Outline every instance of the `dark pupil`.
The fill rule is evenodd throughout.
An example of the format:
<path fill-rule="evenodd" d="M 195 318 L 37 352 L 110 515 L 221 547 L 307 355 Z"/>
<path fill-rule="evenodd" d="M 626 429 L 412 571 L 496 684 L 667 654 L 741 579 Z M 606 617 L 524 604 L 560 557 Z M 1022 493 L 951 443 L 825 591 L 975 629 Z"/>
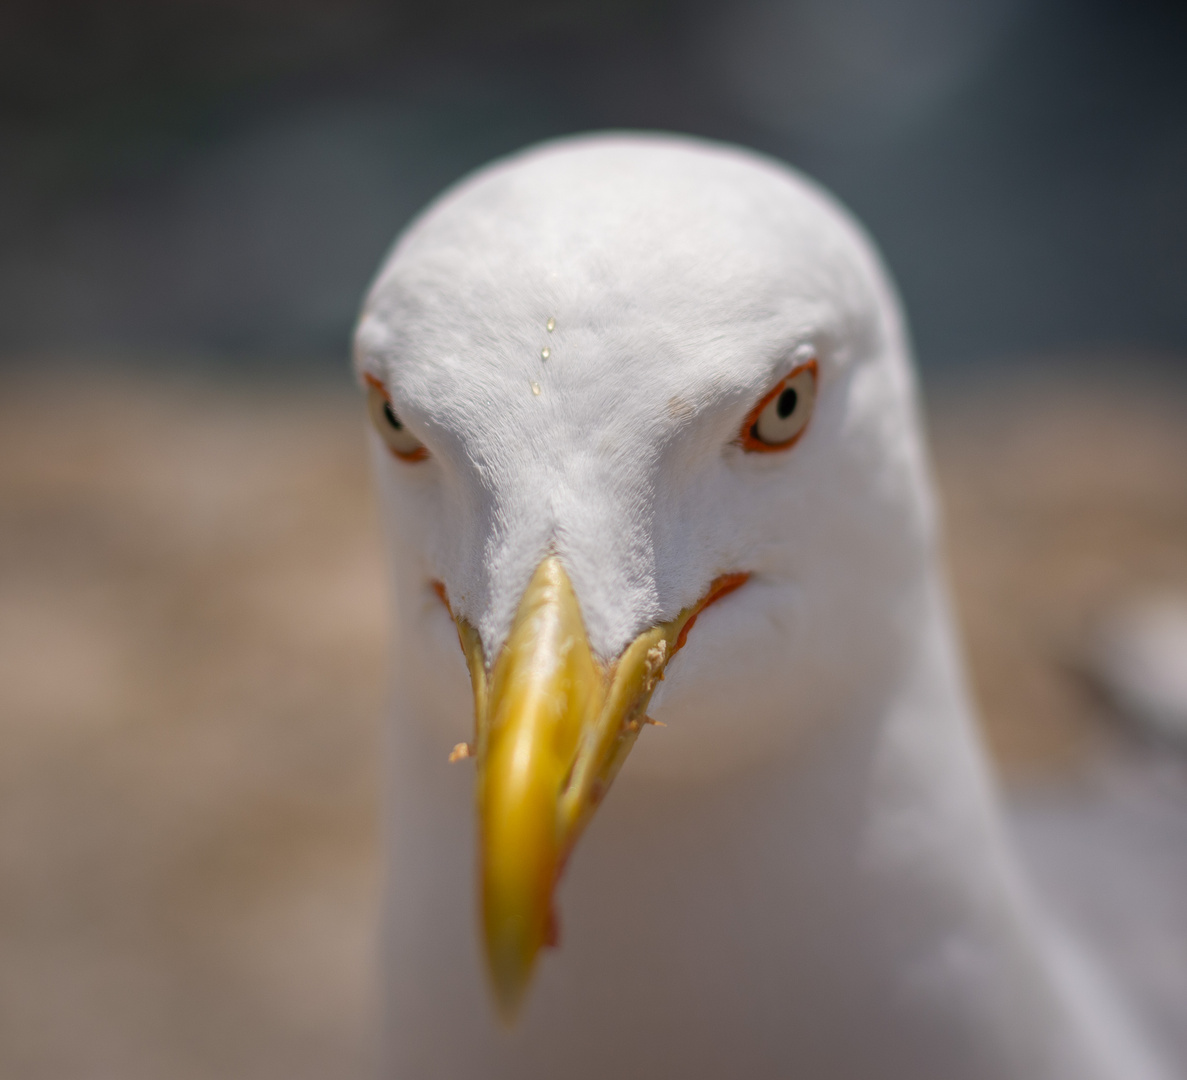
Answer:
<path fill-rule="evenodd" d="M 392 409 L 390 402 L 385 402 L 383 408 L 384 416 L 393 428 L 397 430 L 403 430 L 403 425 Z"/>
<path fill-rule="evenodd" d="M 787 388 L 780 394 L 777 404 L 777 413 L 781 419 L 786 419 L 791 416 L 796 408 L 798 401 L 798 396 L 796 390 L 792 388 Z"/>

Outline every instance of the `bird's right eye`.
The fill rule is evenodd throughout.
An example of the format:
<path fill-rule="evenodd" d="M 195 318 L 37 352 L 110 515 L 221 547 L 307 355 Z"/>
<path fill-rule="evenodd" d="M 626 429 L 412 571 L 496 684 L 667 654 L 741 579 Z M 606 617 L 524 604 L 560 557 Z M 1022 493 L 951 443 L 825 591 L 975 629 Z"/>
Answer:
<path fill-rule="evenodd" d="M 388 395 L 381 382 L 367 375 L 366 380 L 368 385 L 367 398 L 368 413 L 372 423 L 388 447 L 395 456 L 407 462 L 418 462 L 428 457 L 427 449 L 407 428 L 395 413 Z"/>
<path fill-rule="evenodd" d="M 736 441 L 748 452 L 770 452 L 790 449 L 804 433 L 814 409 L 818 369 L 817 361 L 812 359 L 796 368 L 765 395 L 746 418 Z"/>

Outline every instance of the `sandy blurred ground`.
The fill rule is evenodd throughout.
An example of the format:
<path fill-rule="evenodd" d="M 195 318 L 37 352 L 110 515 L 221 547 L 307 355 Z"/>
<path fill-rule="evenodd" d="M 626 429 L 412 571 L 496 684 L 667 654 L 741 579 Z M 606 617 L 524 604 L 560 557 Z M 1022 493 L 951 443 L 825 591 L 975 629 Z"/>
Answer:
<path fill-rule="evenodd" d="M 365 1077 L 373 1066 L 384 613 L 381 558 L 363 456 L 360 402 L 340 388 L 180 381 L 106 373 L 0 379 L 0 1076 L 32 1080 Z M 1187 400 L 1181 392 L 1098 380 L 1034 382 L 1012 377 L 939 395 L 932 409 L 937 464 L 946 502 L 952 570 L 989 742 L 1009 778 L 1068 777 L 1129 739 L 1076 671 L 1086 625 L 1113 600 L 1138 588 L 1187 587 Z"/>

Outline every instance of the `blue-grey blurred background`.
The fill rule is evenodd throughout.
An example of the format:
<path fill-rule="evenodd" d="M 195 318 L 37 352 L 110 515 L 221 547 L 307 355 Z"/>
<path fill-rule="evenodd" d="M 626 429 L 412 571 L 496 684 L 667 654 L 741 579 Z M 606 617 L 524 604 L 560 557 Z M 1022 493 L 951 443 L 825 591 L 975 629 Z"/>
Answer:
<path fill-rule="evenodd" d="M 168 355 L 172 362 L 277 358 L 340 365 L 360 295 L 394 234 L 439 188 L 491 158 L 542 138 L 594 128 L 664 128 L 742 142 L 796 164 L 837 192 L 869 226 L 901 283 L 925 371 L 1021 355 L 1127 351 L 1168 358 L 1187 349 L 1187 6 L 1168 0 L 746 0 L 406 0 L 173 0 L 8 0 L 0 18 L 0 354 Z"/>

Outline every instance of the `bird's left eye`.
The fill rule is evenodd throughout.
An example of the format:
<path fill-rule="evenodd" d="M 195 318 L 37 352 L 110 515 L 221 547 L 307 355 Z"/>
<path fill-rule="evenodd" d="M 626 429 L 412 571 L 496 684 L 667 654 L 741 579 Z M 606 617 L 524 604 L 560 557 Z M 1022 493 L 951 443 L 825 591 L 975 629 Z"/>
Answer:
<path fill-rule="evenodd" d="M 394 455 L 405 461 L 414 462 L 425 459 L 428 455 L 427 449 L 407 428 L 394 411 L 389 396 L 380 382 L 368 377 L 367 406 L 371 422 Z"/>
<path fill-rule="evenodd" d="M 769 392 L 748 415 L 739 434 L 738 442 L 745 450 L 753 452 L 768 452 L 787 449 L 796 443 L 808 425 L 815 403 L 817 375 L 817 362 L 813 359 L 795 369 Z"/>

